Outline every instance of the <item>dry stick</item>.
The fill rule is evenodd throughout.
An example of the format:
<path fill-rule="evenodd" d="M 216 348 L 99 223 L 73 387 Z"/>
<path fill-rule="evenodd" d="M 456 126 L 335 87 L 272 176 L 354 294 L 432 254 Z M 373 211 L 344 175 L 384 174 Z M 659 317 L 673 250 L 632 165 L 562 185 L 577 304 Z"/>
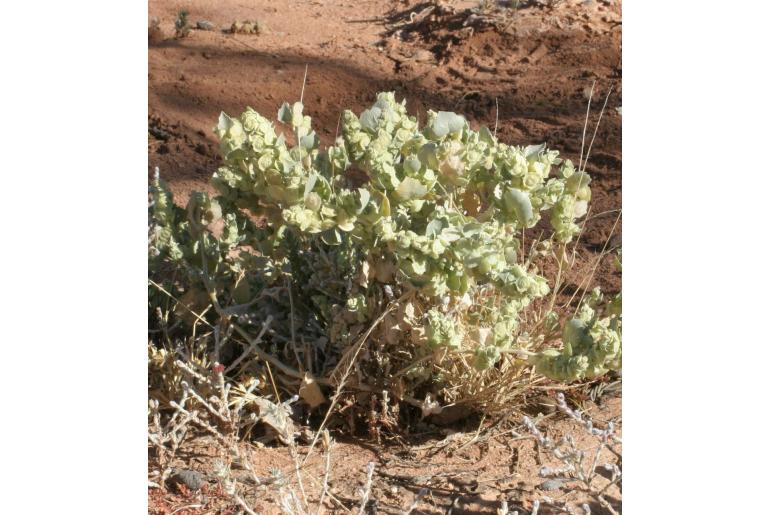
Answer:
<path fill-rule="evenodd" d="M 292 348 L 299 367 L 299 371 L 303 373 L 302 367 L 303 365 L 298 352 L 296 344 L 294 308 L 292 289 L 292 284 L 291 280 L 287 277 L 287 288 L 289 296 L 290 306 L 290 320 L 291 338 Z"/>
<path fill-rule="evenodd" d="M 297 478 L 298 484 L 304 505 L 304 510 L 307 510 L 309 506 L 307 501 L 307 497 L 305 491 L 300 471 L 300 465 L 298 459 L 298 455 L 296 446 L 296 442 L 292 439 L 290 447 L 290 452 L 294 461 L 294 468 Z"/>
<path fill-rule="evenodd" d="M 588 472 L 587 481 L 587 485 L 590 486 L 590 483 L 596 475 L 596 470 L 601 452 L 606 446 L 606 444 L 603 440 L 597 448 L 595 453 L 594 458 Z"/>
<path fill-rule="evenodd" d="M 207 377 L 202 375 L 191 367 L 185 362 L 181 360 L 175 360 L 175 365 L 183 370 L 202 383 L 214 387 L 214 383 Z"/>
<path fill-rule="evenodd" d="M 347 379 L 353 367 L 357 360 L 357 357 L 366 340 L 375 328 L 393 308 L 396 304 L 405 298 L 410 293 L 407 293 L 396 301 L 390 303 L 379 317 L 371 324 L 369 328 L 352 348 L 354 351 L 352 357 L 348 359 L 348 364 L 342 376 L 339 381 L 334 395 L 331 400 L 330 405 L 324 418 L 319 428 L 314 437 L 307 454 L 302 464 L 304 467 L 312 453 L 320 435 L 326 424 L 341 394 Z M 335 376 L 339 366 L 346 360 L 344 355 L 340 362 L 330 376 L 332 378 Z"/>
<path fill-rule="evenodd" d="M 557 255 L 558 263 L 559 264 L 557 272 L 553 294 L 549 306 L 549 311 L 553 311 L 557 295 L 561 286 L 561 278 L 563 273 L 564 261 L 564 255 L 566 251 L 566 244 L 562 244 L 559 248 L 559 255 Z"/>
<path fill-rule="evenodd" d="M 573 247 L 572 261 L 570 266 L 574 267 L 576 260 L 577 249 L 579 245 L 580 240 L 584 232 L 588 221 L 588 216 L 590 213 L 592 206 L 589 206 L 586 216 L 582 224 L 581 229 L 579 233 L 575 243 Z"/>
<path fill-rule="evenodd" d="M 210 433 L 221 444 L 227 449 L 231 447 L 230 443 L 219 431 L 206 421 L 200 419 L 197 411 L 190 412 L 178 404 L 174 401 L 170 401 L 170 406 L 179 411 L 184 415 L 188 417 L 189 420 Z"/>
<path fill-rule="evenodd" d="M 577 389 L 582 388 L 586 385 L 582 384 L 568 385 L 560 385 L 556 384 L 554 385 L 538 385 L 530 386 L 529 388 L 538 390 L 551 391 L 563 391 Z"/>
<path fill-rule="evenodd" d="M 339 127 L 341 119 L 343 113 L 341 112 L 340 112 L 337 123 L 335 131 L 335 142 L 339 134 Z"/>
<path fill-rule="evenodd" d="M 523 262 L 525 268 L 529 268 L 532 263 L 532 258 L 533 252 L 537 245 L 541 242 L 544 232 L 542 229 L 537 238 L 533 240 L 532 244 L 530 245 L 530 249 L 527 255 L 527 259 Z"/>
<path fill-rule="evenodd" d="M 331 167 L 331 176 L 330 185 L 333 194 L 335 190 L 334 187 L 335 182 L 334 177 L 335 179 L 334 159 L 330 159 Z M 338 118 L 335 133 L 334 141 L 335 145 L 339 134 L 339 128 L 343 112 L 340 112 Z"/>
<path fill-rule="evenodd" d="M 217 418 L 225 424 L 229 424 L 231 421 L 229 416 L 226 416 L 221 413 L 205 399 L 193 389 L 189 385 L 185 380 L 180 383 L 184 390 L 189 390 L 190 395 L 200 403 L 212 415 Z"/>
<path fill-rule="evenodd" d="M 269 361 L 266 361 L 266 365 L 268 373 L 276 398 L 277 402 L 279 403 L 281 402 L 279 392 L 276 385 L 272 372 Z"/>
<path fill-rule="evenodd" d="M 328 491 L 328 484 L 327 487 L 327 492 L 326 492 L 329 497 L 329 499 L 333 501 L 339 508 L 343 510 L 347 513 L 352 513 L 352 511 L 343 504 L 335 495 Z M 318 480 L 317 480 L 311 476 L 307 476 L 313 484 L 317 486 L 321 486 L 323 490 L 323 485 L 319 484 Z M 316 513 L 320 510 L 320 502 L 319 504 L 319 508 Z"/>
<path fill-rule="evenodd" d="M 250 346 L 237 358 L 232 363 L 225 371 L 226 374 L 231 371 L 248 355 L 255 350 L 257 345 L 262 342 L 262 338 L 272 322 L 272 316 L 268 315 L 267 319 L 263 324 L 260 332 L 255 339 L 250 342 Z"/>
<path fill-rule="evenodd" d="M 239 505 L 240 505 L 243 510 L 250 515 L 258 515 L 257 512 L 253 511 L 247 504 L 238 494 L 234 492 L 231 496 L 232 499 Z"/>
<path fill-rule="evenodd" d="M 587 278 L 587 280 L 581 281 L 578 289 L 574 292 L 567 305 L 572 302 L 580 289 L 584 289 L 578 304 L 578 309 L 583 301 L 588 288 L 592 281 L 599 264 L 607 253 L 606 250 L 608 245 L 622 214 L 622 209 L 618 214 L 611 230 L 610 234 L 592 268 L 591 272 Z M 586 287 L 583 286 L 585 282 Z"/>
<path fill-rule="evenodd" d="M 621 209 L 613 209 L 609 210 L 606 210 L 589 217 L 590 220 L 596 219 L 606 215 L 618 212 Z"/>
<path fill-rule="evenodd" d="M 456 452 L 458 452 L 464 449 L 472 444 L 477 441 L 481 432 L 484 423 L 487 415 L 483 415 L 480 422 L 476 432 L 474 436 L 464 444 L 458 448 Z"/>
<path fill-rule="evenodd" d="M 303 379 L 303 374 L 291 367 L 285 364 L 273 356 L 267 353 L 258 347 L 254 347 L 254 353 L 261 359 L 274 365 L 287 375 L 294 378 L 299 379 Z M 238 325 L 231 322 L 236 330 L 249 342 L 251 338 L 250 335 Z"/>
<path fill-rule="evenodd" d="M 583 163 L 583 159 L 585 144 L 585 139 L 590 113 L 592 98 L 596 81 L 593 80 L 589 96 L 581 141 L 581 152 L 578 168 L 578 172 L 584 169 Z M 576 258 L 576 254 L 579 240 L 585 228 L 588 218 L 588 214 L 587 214 L 582 226 L 576 242 L 573 248 L 573 253 L 571 266 L 574 266 Z M 552 308 L 559 289 L 558 278 L 560 278 L 561 270 L 561 265 L 560 263 L 559 276 L 557 279 L 557 285 L 554 291 L 554 296 L 552 300 L 551 307 Z M 601 114 L 594 133 L 595 136 L 596 130 L 601 119 Z M 574 214 L 574 205 L 573 203 L 571 214 Z M 586 155 L 586 164 L 588 159 Z"/>
<path fill-rule="evenodd" d="M 302 148 L 300 142 L 299 127 L 295 127 L 294 131 L 296 139 L 296 148 L 298 152 L 298 159 L 297 164 L 302 166 Z M 300 104 L 302 104 L 303 99 L 304 95 L 305 83 L 306 82 L 308 65 L 306 64 L 305 72 L 302 85 L 300 99 Z M 304 103 L 303 108 L 304 110 Z M 301 167 L 304 168 L 304 166 Z"/>
<path fill-rule="evenodd" d="M 610 87 L 599 116 L 588 150 L 585 157 L 585 161 L 583 163 L 583 148 L 585 140 L 585 132 L 587 127 L 590 110 L 591 99 L 589 97 L 589 100 L 581 145 L 581 156 L 578 171 L 585 171 L 590 153 L 593 144 L 604 112 L 610 95 L 612 91 L 612 87 Z M 577 243 L 582 235 L 588 220 L 588 216 L 586 216 L 580 231 L 577 242 L 573 248 L 573 253 L 572 265 L 573 267 L 576 259 Z M 577 291 L 573 295 L 569 302 L 571 303 Z M 605 244 L 605 248 L 609 240 L 612 236 L 612 233 Z M 591 98 L 593 93 L 593 85 L 592 83 Z M 556 290 L 553 298 L 555 299 Z M 622 210 L 618 210 L 619 214 Z M 581 280 L 581 288 L 583 283 Z"/>
<path fill-rule="evenodd" d="M 360 508 L 357 515 L 363 515 L 370 496 L 372 484 L 372 480 L 375 467 L 375 462 L 370 462 L 367 466 L 367 479 L 362 497 Z"/>
<path fill-rule="evenodd" d="M 587 109 L 584 126 L 581 142 L 581 152 L 578 170 L 581 170 L 582 166 L 584 149 L 585 138 L 588 122 L 589 117 L 592 98 L 595 85 L 596 81 L 594 80 L 592 84 L 589 96 Z"/>
<path fill-rule="evenodd" d="M 499 106 L 497 97 L 495 97 L 495 107 L 496 105 L 495 117 L 494 136 L 496 139 L 496 135 L 498 127 Z"/>
<path fill-rule="evenodd" d="M 212 360 L 218 364 L 220 361 L 220 350 L 222 343 L 220 337 L 220 328 L 218 324 L 214 329 L 214 349 L 212 354 L 214 359 Z"/>
<path fill-rule="evenodd" d="M 195 340 L 199 319 L 196 319 L 194 323 L 193 323 L 191 340 Z M 199 315 L 202 317 L 208 312 L 211 306 L 207 306 L 205 310 Z M 168 316 L 168 312 L 167 310 L 167 315 L 165 316 Z M 216 331 L 216 327 L 214 330 Z M 177 324 L 179 321 L 178 319 Z"/>
<path fill-rule="evenodd" d="M 396 378 L 408 372 L 420 364 L 430 360 L 434 359 L 434 354 L 428 354 L 428 355 L 421 357 L 397 371 L 397 372 L 393 374 L 393 377 Z"/>
<path fill-rule="evenodd" d="M 604 112 L 609 98 L 612 92 L 612 85 L 607 94 L 602 108 L 590 143 L 586 155 L 585 161 L 583 164 L 583 172 L 585 170 L 592 147 Z"/>
<path fill-rule="evenodd" d="M 300 98 L 300 103 L 302 103 L 303 102 L 305 86 L 307 77 L 308 68 L 308 64 L 306 64 L 303 80 L 303 81 Z"/>
<path fill-rule="evenodd" d="M 327 492 L 328 488 L 328 480 L 330 472 L 331 460 L 331 455 L 333 443 L 328 436 L 328 430 L 324 435 L 325 441 L 327 447 L 325 457 L 325 472 L 323 480 L 322 488 L 322 492 L 318 504 L 318 511 L 320 511 L 323 505 L 323 502 Z"/>
<path fill-rule="evenodd" d="M 611 480 L 611 482 L 606 485 L 598 492 L 597 496 L 602 496 L 609 488 L 617 483 L 622 477 L 622 473 L 621 473 Z M 609 447 L 606 447 L 610 450 L 613 450 Z"/>
<path fill-rule="evenodd" d="M 155 287 L 160 291 L 165 294 L 187 310 L 192 314 L 200 321 L 208 326 L 213 329 L 214 327 L 204 319 L 198 314 L 190 308 L 185 304 L 180 301 L 160 285 L 148 278 L 148 282 Z"/>

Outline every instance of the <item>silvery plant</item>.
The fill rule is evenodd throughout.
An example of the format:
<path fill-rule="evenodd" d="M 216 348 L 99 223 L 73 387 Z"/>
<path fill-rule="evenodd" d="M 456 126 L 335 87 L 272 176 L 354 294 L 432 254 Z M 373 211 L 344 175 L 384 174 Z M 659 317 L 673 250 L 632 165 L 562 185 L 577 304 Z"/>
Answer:
<path fill-rule="evenodd" d="M 588 173 L 543 145 L 513 146 L 500 142 L 488 128 L 473 130 L 462 115 L 429 111 L 424 128 L 391 93 L 380 93 L 373 106 L 359 115 L 343 112 L 335 143 L 323 150 L 301 102 L 281 106 L 277 118 L 287 134 L 277 132 L 275 124 L 249 107 L 238 118 L 221 113 L 216 129 L 223 161 L 210 182 L 217 194 L 194 193 L 182 210 L 158 176 L 151 186 L 150 229 L 150 272 L 186 309 L 176 309 L 180 316 L 225 314 L 233 322 L 254 331 L 269 315 L 273 321 L 267 351 L 287 364 L 285 370 L 303 370 L 320 379 L 329 374 L 361 337 L 368 343 L 362 366 L 402 393 L 419 389 L 419 384 L 448 385 L 469 373 L 483 376 L 503 366 L 530 370 L 562 382 L 596 377 L 621 366 L 621 325 L 620 296 L 607 298 L 596 289 L 571 314 L 553 310 L 558 279 L 546 275 L 549 260 L 561 269 L 568 264 L 566 246 L 575 243 L 592 197 Z M 160 303 L 157 291 L 151 293 L 151 309 Z M 205 310 L 213 302 L 219 310 Z"/>

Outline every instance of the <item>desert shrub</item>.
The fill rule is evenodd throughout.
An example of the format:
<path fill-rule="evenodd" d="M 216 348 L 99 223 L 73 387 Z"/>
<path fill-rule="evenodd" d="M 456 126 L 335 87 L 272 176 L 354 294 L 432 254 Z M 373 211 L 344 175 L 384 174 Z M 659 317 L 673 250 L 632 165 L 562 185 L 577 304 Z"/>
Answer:
<path fill-rule="evenodd" d="M 570 265 L 568 247 L 577 237 L 591 197 L 589 174 L 544 145 L 520 147 L 501 143 L 489 129 L 473 130 L 462 115 L 429 111 L 424 128 L 392 93 L 380 93 L 372 107 L 359 115 L 344 111 L 335 144 L 323 150 L 301 103 L 283 104 L 277 117 L 291 135 L 279 134 L 271 121 L 249 108 L 238 118 L 221 113 L 216 129 L 224 162 L 211 179 L 217 194 L 194 193 L 182 210 L 158 176 L 151 186 L 150 231 L 150 316 L 168 335 L 169 327 L 188 335 L 190 327 L 204 322 L 217 329 L 216 358 L 226 361 L 227 345 L 247 345 L 269 319 L 266 343 L 254 347 L 258 359 L 277 367 L 282 386 L 296 393 L 301 384 L 336 385 L 346 369 L 355 372 L 351 384 L 365 391 L 389 391 L 394 398 L 426 407 L 426 394 L 445 403 L 470 404 L 487 411 L 502 406 L 533 381 L 531 370 L 560 382 L 593 378 L 621 365 L 621 319 L 619 298 L 606 299 L 596 290 L 582 302 L 573 317 L 553 307 L 563 270 Z"/>

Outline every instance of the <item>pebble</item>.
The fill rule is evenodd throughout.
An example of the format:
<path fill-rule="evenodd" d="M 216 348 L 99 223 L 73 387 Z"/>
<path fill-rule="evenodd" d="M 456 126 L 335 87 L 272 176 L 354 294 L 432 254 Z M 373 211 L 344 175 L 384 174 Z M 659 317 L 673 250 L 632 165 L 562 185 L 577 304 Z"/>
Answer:
<path fill-rule="evenodd" d="M 191 470 L 179 470 L 173 476 L 177 481 L 183 484 L 192 491 L 200 490 L 202 486 L 206 483 L 205 477 L 199 472 Z"/>
<path fill-rule="evenodd" d="M 196 23 L 196 27 L 200 30 L 210 31 L 215 30 L 215 25 L 211 22 L 207 20 L 201 20 Z"/>
<path fill-rule="evenodd" d="M 415 51 L 412 57 L 415 61 L 420 62 L 429 62 L 434 60 L 436 58 L 432 52 L 422 49 Z"/>
<path fill-rule="evenodd" d="M 539 489 L 546 491 L 550 491 L 557 490 L 561 489 L 565 482 L 559 479 L 551 479 L 546 481 L 539 485 Z"/>

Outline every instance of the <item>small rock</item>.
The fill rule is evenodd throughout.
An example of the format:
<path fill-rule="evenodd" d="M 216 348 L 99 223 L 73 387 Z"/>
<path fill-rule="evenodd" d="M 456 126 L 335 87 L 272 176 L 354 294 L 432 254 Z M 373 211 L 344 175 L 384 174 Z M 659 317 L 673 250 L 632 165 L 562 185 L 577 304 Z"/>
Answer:
<path fill-rule="evenodd" d="M 167 141 L 170 137 L 170 134 L 161 128 L 156 126 L 149 126 L 148 131 L 152 136 L 159 140 Z"/>
<path fill-rule="evenodd" d="M 207 20 L 201 20 L 196 23 L 196 25 L 197 29 L 206 31 L 210 31 L 215 30 L 216 26 L 211 22 Z"/>
<path fill-rule="evenodd" d="M 415 52 L 412 57 L 415 61 L 420 62 L 429 62 L 434 61 L 435 57 L 433 53 L 427 50 L 422 49 Z"/>
<path fill-rule="evenodd" d="M 552 491 L 561 489 L 565 482 L 559 479 L 551 479 L 546 481 L 539 485 L 539 489 L 546 491 Z"/>
<path fill-rule="evenodd" d="M 541 43 L 541 44 L 526 57 L 525 56 L 525 61 L 532 64 L 536 63 L 544 56 L 549 52 L 548 48 L 545 44 Z"/>
<path fill-rule="evenodd" d="M 200 472 L 184 469 L 186 470 L 180 470 L 175 473 L 173 477 L 174 479 L 183 484 L 192 491 L 200 490 L 202 486 L 206 483 L 205 477 Z"/>

